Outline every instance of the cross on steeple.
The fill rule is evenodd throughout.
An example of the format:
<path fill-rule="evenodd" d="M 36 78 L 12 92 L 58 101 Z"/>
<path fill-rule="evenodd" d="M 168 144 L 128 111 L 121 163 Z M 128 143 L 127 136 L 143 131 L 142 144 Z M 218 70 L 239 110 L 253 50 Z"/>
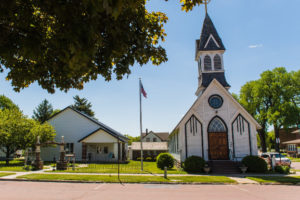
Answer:
<path fill-rule="evenodd" d="M 207 15 L 207 4 L 209 4 L 211 0 L 203 0 L 204 5 L 205 3 L 205 9 Z"/>

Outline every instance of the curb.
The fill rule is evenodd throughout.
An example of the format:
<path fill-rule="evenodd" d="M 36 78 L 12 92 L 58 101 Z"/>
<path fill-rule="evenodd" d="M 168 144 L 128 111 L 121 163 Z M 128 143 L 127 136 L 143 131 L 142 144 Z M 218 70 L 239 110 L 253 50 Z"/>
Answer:
<path fill-rule="evenodd" d="M 86 181 L 68 180 L 44 180 L 26 179 L 9 179 L 1 178 L 0 181 L 10 181 L 29 182 L 41 182 L 60 183 L 78 183 L 93 184 L 97 183 L 102 184 L 158 184 L 177 185 L 236 185 L 240 183 L 208 183 L 202 182 L 204 183 L 198 182 L 118 182 L 120 183 L 115 182 L 111 182 L 93 181 Z"/>

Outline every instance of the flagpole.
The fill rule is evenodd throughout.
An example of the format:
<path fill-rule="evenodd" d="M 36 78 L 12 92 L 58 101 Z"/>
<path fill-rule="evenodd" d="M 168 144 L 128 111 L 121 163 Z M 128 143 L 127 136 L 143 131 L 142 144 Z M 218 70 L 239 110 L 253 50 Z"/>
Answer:
<path fill-rule="evenodd" d="M 141 153 L 141 171 L 143 171 L 143 151 L 142 136 L 142 105 L 141 90 L 141 78 L 139 78 L 139 93 L 140 109 L 140 137 Z"/>

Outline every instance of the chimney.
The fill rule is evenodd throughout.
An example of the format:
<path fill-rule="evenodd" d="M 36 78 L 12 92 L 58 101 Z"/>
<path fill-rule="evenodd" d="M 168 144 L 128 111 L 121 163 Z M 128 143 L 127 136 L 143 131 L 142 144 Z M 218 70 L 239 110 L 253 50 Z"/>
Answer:
<path fill-rule="evenodd" d="M 146 129 L 146 135 L 148 135 L 148 129 Z"/>

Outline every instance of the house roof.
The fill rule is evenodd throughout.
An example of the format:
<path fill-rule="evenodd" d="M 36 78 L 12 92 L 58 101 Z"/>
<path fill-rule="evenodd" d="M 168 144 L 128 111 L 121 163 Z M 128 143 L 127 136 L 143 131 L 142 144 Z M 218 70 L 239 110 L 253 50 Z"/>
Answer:
<path fill-rule="evenodd" d="M 300 129 L 298 129 L 296 130 L 291 133 L 296 134 L 300 133 Z"/>
<path fill-rule="evenodd" d="M 204 21 L 200 38 L 201 39 L 197 41 L 197 49 L 200 51 L 204 51 L 221 50 L 225 50 L 225 48 L 221 39 L 211 19 L 207 13 L 204 20 Z M 218 46 L 217 46 L 213 40 L 213 39 L 217 42 Z M 210 39 L 211 35 L 214 38 Z"/>
<path fill-rule="evenodd" d="M 168 141 L 169 136 L 169 132 L 156 132 L 150 131 L 148 134 L 152 133 L 158 137 L 163 141 Z M 146 133 L 142 133 L 142 138 L 144 138 L 147 134 Z"/>
<path fill-rule="evenodd" d="M 143 142 L 143 150 L 168 150 L 168 143 L 166 142 Z M 131 147 L 132 150 L 141 150 L 141 146 L 140 142 L 132 142 Z"/>
<path fill-rule="evenodd" d="M 86 114 L 79 111 L 75 109 L 70 106 L 67 107 L 54 115 L 49 119 L 46 121 L 48 121 L 58 115 L 65 111 L 65 110 L 70 109 L 74 111 L 84 117 L 98 125 L 99 125 L 99 128 L 96 130 L 87 135 L 81 139 L 80 138 L 79 142 L 95 133 L 100 130 L 103 130 L 113 136 L 124 142 L 126 142 L 128 139 L 120 133 L 106 125 L 94 118 L 87 115 Z"/>
<path fill-rule="evenodd" d="M 300 139 L 295 139 L 297 140 L 292 140 L 281 143 L 283 144 L 300 144 Z"/>

